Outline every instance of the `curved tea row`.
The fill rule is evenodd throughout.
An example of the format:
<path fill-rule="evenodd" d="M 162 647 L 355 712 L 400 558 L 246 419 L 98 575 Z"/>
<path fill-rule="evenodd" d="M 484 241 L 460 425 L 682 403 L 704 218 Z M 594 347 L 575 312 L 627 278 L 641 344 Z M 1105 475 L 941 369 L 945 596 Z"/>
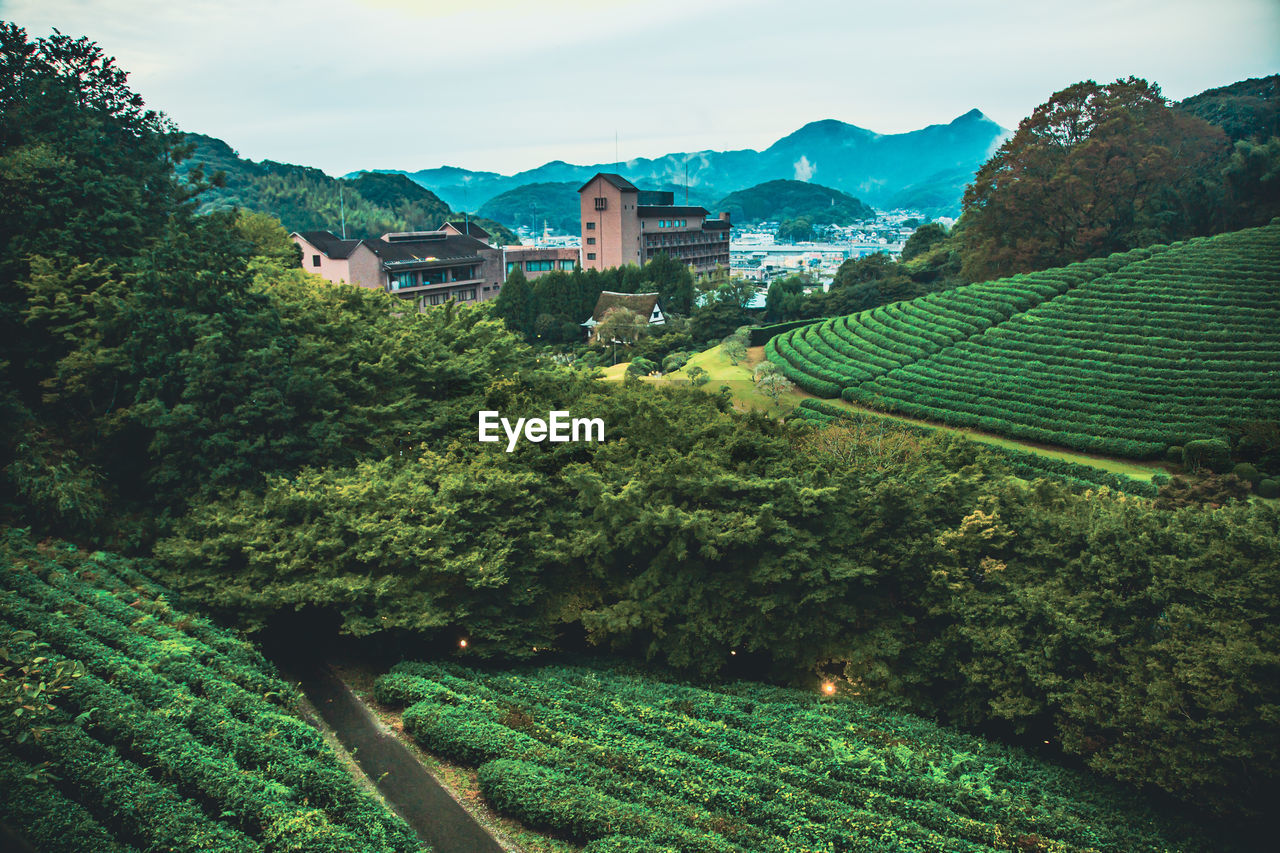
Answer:
<path fill-rule="evenodd" d="M 629 673 L 573 666 L 490 673 L 441 663 L 405 663 L 377 682 L 379 701 L 405 706 L 404 726 L 427 750 L 479 767 L 480 788 L 495 807 L 528 823 L 566 834 L 592 852 L 609 850 L 789 852 L 855 850 L 991 851 L 995 850 L 1128 851 L 1201 848 L 1194 838 L 1173 842 L 1160 818 L 1117 789 L 1027 755 L 911 717 L 854 701 L 753 683 L 713 690 L 662 682 Z"/>
<path fill-rule="evenodd" d="M 57 686 L 4 729 L 0 741 L 0 821 L 20 829 L 40 851 L 200 850 L 205 851 L 311 851 L 333 853 L 407 853 L 421 849 L 409 826 L 357 787 L 318 731 L 293 715 L 294 689 L 276 676 L 254 648 L 204 621 L 168 606 L 164 591 L 136 572 L 128 560 L 80 551 L 66 544 L 34 545 L 22 531 L 10 531 L 0 542 L 0 637 L 6 670 L 19 666 Z"/>
<path fill-rule="evenodd" d="M 811 325 L 778 335 L 767 344 L 766 353 L 796 385 L 820 397 L 838 397 L 872 407 L 1080 450 L 1141 458 L 1153 457 L 1190 440 L 1221 437 L 1232 422 L 1280 416 L 1280 223 L 1265 227 L 1128 252 L 1052 270 L 962 287 Z"/>

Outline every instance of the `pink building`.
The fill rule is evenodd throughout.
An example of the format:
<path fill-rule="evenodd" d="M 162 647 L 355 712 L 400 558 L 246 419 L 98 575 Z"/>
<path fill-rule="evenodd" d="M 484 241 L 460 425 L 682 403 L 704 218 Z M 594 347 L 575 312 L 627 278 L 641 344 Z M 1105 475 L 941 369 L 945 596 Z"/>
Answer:
<path fill-rule="evenodd" d="M 599 173 L 579 189 L 582 227 L 583 268 L 602 269 L 630 264 L 643 265 L 661 252 L 681 261 L 700 275 L 728 275 L 730 224 L 728 214 L 709 220 L 708 210 L 699 206 L 675 206 L 672 192 L 641 190 L 621 176 L 609 173 Z"/>
<path fill-rule="evenodd" d="M 504 278 L 502 252 L 473 235 L 482 230 L 476 227 L 472 237 L 460 232 L 452 222 L 435 231 L 387 233 L 378 238 L 342 239 L 328 231 L 294 232 L 290 236 L 303 252 L 303 268 L 335 283 L 343 282 L 391 293 L 399 297 L 413 300 L 421 310 L 451 300 L 462 302 L 483 301 L 496 297 Z"/>

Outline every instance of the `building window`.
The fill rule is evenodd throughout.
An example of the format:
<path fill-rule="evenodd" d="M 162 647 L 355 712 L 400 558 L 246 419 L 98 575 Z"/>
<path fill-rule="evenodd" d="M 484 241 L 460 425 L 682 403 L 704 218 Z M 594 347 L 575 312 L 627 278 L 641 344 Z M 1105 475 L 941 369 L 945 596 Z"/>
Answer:
<path fill-rule="evenodd" d="M 572 271 L 575 265 L 575 262 L 571 260 L 558 260 L 558 269 L 565 271 Z"/>
<path fill-rule="evenodd" d="M 587 255 L 587 259 L 590 260 L 595 260 L 596 258 L 596 253 L 588 253 Z"/>
<path fill-rule="evenodd" d="M 595 230 L 596 224 L 594 221 L 587 221 L 585 225 L 586 230 Z"/>
<path fill-rule="evenodd" d="M 594 202 L 596 211 L 602 211 L 607 209 L 607 197 L 595 197 Z"/>
<path fill-rule="evenodd" d="M 415 274 L 411 272 L 396 273 L 392 285 L 392 289 L 396 290 L 415 286 Z"/>
<path fill-rule="evenodd" d="M 596 238 L 592 237 L 588 237 L 587 240 L 587 244 L 590 245 L 595 245 L 596 243 Z"/>
<path fill-rule="evenodd" d="M 317 267 L 321 266 L 321 256 L 318 254 L 312 254 L 312 263 L 313 267 Z"/>
<path fill-rule="evenodd" d="M 439 293 L 431 293 L 426 298 L 427 304 L 434 306 L 442 304 L 447 298 L 445 294 Z"/>
<path fill-rule="evenodd" d="M 506 262 L 506 274 L 509 275 L 518 267 L 518 262 Z"/>
<path fill-rule="evenodd" d="M 554 270 L 554 262 L 550 260 L 540 260 L 538 261 L 527 261 L 525 267 L 527 272 L 541 272 Z"/>
<path fill-rule="evenodd" d="M 454 297 L 460 301 L 474 301 L 476 298 L 476 292 L 474 288 L 470 289 L 455 291 Z"/>

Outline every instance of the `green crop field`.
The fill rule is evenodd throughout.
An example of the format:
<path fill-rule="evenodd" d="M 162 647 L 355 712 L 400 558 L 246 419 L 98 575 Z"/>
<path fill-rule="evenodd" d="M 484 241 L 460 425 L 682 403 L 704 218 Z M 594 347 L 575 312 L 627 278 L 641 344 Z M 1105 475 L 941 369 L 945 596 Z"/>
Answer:
<path fill-rule="evenodd" d="M 1280 222 L 1264 227 L 1124 253 L 1046 271 L 961 287 L 784 332 L 768 341 L 765 354 L 802 388 L 820 397 L 839 397 L 871 407 L 1090 452 L 1150 459 L 1194 439 L 1223 438 L 1230 423 L 1280 417 Z"/>
<path fill-rule="evenodd" d="M 365 853 L 420 850 L 409 827 L 355 785 L 319 732 L 289 711 L 298 698 L 293 688 L 275 675 L 255 648 L 201 619 L 170 607 L 163 592 L 122 558 L 79 550 L 65 543 L 36 545 L 21 531 L 7 531 L 0 542 L 0 663 L 4 692 L 0 699 L 0 822 L 17 829 L 40 851 L 307 851 L 311 853 Z"/>
<path fill-rule="evenodd" d="M 379 679 L 376 690 L 380 702 L 405 706 L 404 727 L 430 752 L 477 766 L 483 794 L 499 811 L 586 844 L 586 853 L 609 851 L 939 851 L 1137 851 L 1223 849 L 1186 833 L 1117 788 L 1037 759 L 1030 754 L 839 696 L 745 683 L 714 689 L 677 685 L 617 671 L 568 666 L 492 673 L 449 664 L 404 663 Z"/>

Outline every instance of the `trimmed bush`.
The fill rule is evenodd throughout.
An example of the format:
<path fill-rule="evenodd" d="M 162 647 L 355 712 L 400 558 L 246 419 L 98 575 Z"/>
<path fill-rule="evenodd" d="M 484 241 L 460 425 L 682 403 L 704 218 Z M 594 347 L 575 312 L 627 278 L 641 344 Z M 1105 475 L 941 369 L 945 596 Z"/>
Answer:
<path fill-rule="evenodd" d="M 1230 447 L 1226 442 L 1220 439 L 1207 439 L 1187 442 L 1184 447 L 1183 464 L 1189 471 L 1195 471 L 1206 468 L 1215 473 L 1224 473 L 1230 469 Z"/>
<path fill-rule="evenodd" d="M 1280 497 L 1280 480 L 1274 479 L 1264 479 L 1259 481 L 1256 487 L 1256 494 L 1260 497 L 1269 499 Z"/>
<path fill-rule="evenodd" d="M 1236 476 L 1256 486 L 1258 482 L 1262 479 L 1261 475 L 1256 466 L 1249 463 L 1239 463 L 1232 468 L 1232 473 Z"/>

